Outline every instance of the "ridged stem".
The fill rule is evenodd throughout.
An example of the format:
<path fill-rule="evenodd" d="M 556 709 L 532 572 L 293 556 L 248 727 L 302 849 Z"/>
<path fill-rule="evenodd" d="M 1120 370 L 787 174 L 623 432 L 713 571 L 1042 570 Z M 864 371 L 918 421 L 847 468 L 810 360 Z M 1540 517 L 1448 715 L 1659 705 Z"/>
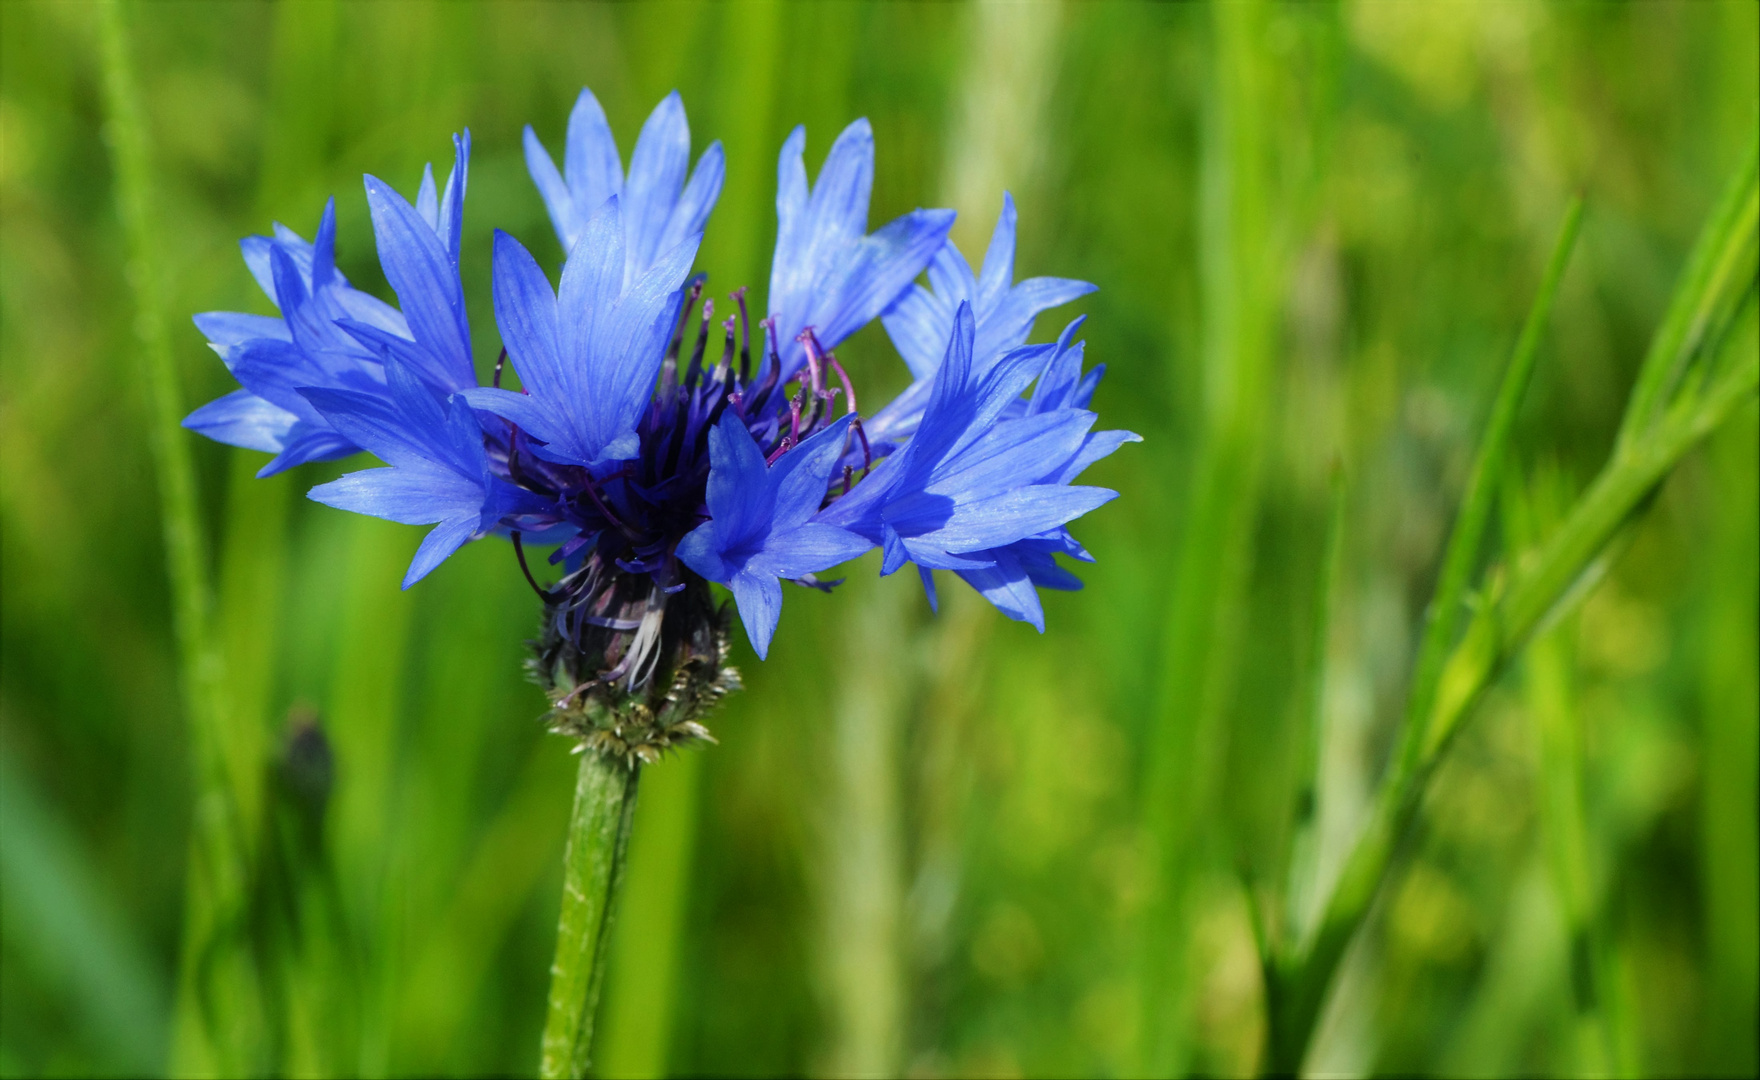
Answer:
<path fill-rule="evenodd" d="M 584 1077 L 589 1066 L 594 1023 L 637 798 L 640 769 L 587 751 L 582 754 L 568 833 L 557 940 L 546 1024 L 543 1034 L 539 1075 L 547 1080 Z"/>
<path fill-rule="evenodd" d="M 120 0 L 103 0 L 97 9 L 108 139 L 115 169 L 115 201 L 126 244 L 126 275 L 134 301 L 137 375 L 148 407 L 148 436 L 158 490 L 180 680 L 187 707 L 194 764 L 195 795 L 172 1065 L 173 1073 L 236 1074 L 252 1067 L 254 977 L 240 951 L 221 946 L 244 900 L 248 850 L 235 793 L 230 790 L 222 657 L 211 635 L 212 594 L 190 450 L 180 426 L 183 410 L 164 308 L 149 136 Z"/>

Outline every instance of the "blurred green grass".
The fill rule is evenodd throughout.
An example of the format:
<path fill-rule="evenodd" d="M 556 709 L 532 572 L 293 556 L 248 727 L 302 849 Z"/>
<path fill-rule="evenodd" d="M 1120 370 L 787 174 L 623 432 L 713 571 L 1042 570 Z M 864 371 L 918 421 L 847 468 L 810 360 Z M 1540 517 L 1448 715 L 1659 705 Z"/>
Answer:
<path fill-rule="evenodd" d="M 1146 899 L 1139 789 L 1163 689 L 1174 572 L 1205 428 L 1204 157 L 1215 56 L 1209 13 L 1199 6 L 215 4 L 163 2 L 128 9 L 153 150 L 166 301 L 187 405 L 218 395 L 228 379 L 183 316 L 206 309 L 268 310 L 237 259 L 236 239 L 277 219 L 309 232 L 326 194 L 337 194 L 343 270 L 383 295 L 358 176 L 410 185 L 465 124 L 476 140 L 464 268 L 480 358 L 497 347 L 486 300 L 492 224 L 559 257 L 519 156 L 523 122 L 554 144 L 579 85 L 595 88 L 626 148 L 652 103 L 680 88 L 699 143 L 725 141 L 730 175 L 701 260 L 717 290 L 766 280 L 775 147 L 804 121 L 813 164 L 848 118 L 870 116 L 880 144 L 873 221 L 925 204 L 959 209 L 957 239 L 975 258 L 1007 186 L 1021 203 L 1021 272 L 1091 279 L 1090 359 L 1108 363 L 1102 418 L 1147 437 L 1094 471 L 1123 496 L 1077 529 L 1097 558 L 1082 594 L 1047 596 L 1047 635 L 1005 621 L 950 584 L 936 620 L 907 583 L 858 566 L 839 596 L 793 593 L 770 661 L 738 657 L 749 687 L 710 722 L 722 745 L 645 777 L 628 898 L 654 897 L 623 923 L 606 1000 L 608 1070 L 751 1075 L 834 1071 L 866 1059 L 925 1075 L 1120 1073 L 1134 1067 L 1141 1012 L 1134 930 Z M 1270 875 L 1288 844 L 1334 461 L 1349 477 L 1324 685 L 1315 863 L 1333 873 L 1388 753 L 1435 568 L 1499 375 L 1570 192 L 1583 190 L 1590 209 L 1515 436 L 1514 459 L 1574 492 L 1600 468 L 1674 275 L 1760 109 L 1756 8 L 1732 3 L 1272 6 L 1257 36 L 1272 208 L 1289 223 L 1268 304 L 1280 322 L 1255 449 L 1262 471 L 1235 611 L 1238 665 L 1204 745 L 1210 840 L 1184 928 L 1192 1069 L 1251 1072 L 1264 1023 L 1250 924 L 1232 864 Z M 1596 986 L 1620 1072 L 1753 1074 L 1756 1064 L 1757 421 L 1752 403 L 1671 479 L 1578 619 L 1495 691 L 1436 777 L 1417 854 L 1352 954 L 1313 1064 L 1348 1072 L 1567 1073 L 1579 1068 L 1568 907 L 1553 881 L 1542 732 L 1567 707 L 1579 723 L 1587 885 L 1603 911 Z M 0 4 L 0 931 L 0 1073 L 128 1073 L 162 1060 L 178 955 L 193 784 L 109 157 L 93 14 L 82 4 Z M 518 667 L 536 605 L 503 548 L 475 544 L 409 594 L 395 588 L 418 532 L 322 510 L 299 496 L 342 465 L 258 483 L 255 457 L 193 440 L 233 711 L 280 755 L 293 709 L 314 709 L 336 755 L 325 845 L 288 871 L 301 886 L 297 928 L 257 932 L 257 964 L 290 996 L 272 1014 L 273 1068 L 300 1074 L 505 1074 L 532 1070 L 547 980 L 571 762 L 534 721 L 543 704 Z M 877 327 L 847 347 L 865 395 L 881 401 L 905 376 Z M 847 947 L 890 958 L 891 974 L 849 980 Z M 1564 677 L 1568 706 L 1540 688 Z"/>

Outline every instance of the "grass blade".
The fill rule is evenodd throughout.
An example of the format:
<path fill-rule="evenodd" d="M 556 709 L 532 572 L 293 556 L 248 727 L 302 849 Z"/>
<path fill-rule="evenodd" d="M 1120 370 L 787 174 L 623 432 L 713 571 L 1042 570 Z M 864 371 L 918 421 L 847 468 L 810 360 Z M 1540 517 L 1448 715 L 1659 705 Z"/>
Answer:
<path fill-rule="evenodd" d="M 1477 565 L 1488 520 L 1503 478 L 1503 467 L 1518 411 L 1534 371 L 1540 343 L 1581 224 L 1584 207 L 1581 198 L 1574 198 L 1567 208 L 1564 220 L 1537 294 L 1505 372 L 1461 500 L 1461 506 L 1446 549 L 1435 593 L 1426 615 L 1426 625 L 1409 694 L 1400 747 L 1395 758 L 1393 783 L 1400 784 L 1416 765 L 1416 757 L 1425 743 L 1425 722 L 1429 717 L 1444 663 L 1454 645 L 1464 601 Z"/>
<path fill-rule="evenodd" d="M 1616 447 L 1613 458 L 1553 535 L 1505 589 L 1494 587 L 1440 669 L 1429 709 L 1414 723 L 1409 713 L 1405 748 L 1378 792 L 1372 817 L 1351 853 L 1311 946 L 1279 976 L 1288 986 L 1278 995 L 1290 1003 L 1286 1014 L 1272 1017 L 1278 1054 L 1269 1064 L 1273 1072 L 1298 1069 L 1325 993 L 1345 949 L 1388 875 L 1399 846 L 1416 816 L 1426 781 L 1462 722 L 1503 667 L 1548 617 L 1557 617 L 1587 590 L 1576 587 L 1605 567 L 1609 546 L 1677 463 L 1760 386 L 1760 356 L 1745 347 L 1744 326 L 1706 337 L 1699 342 L 1711 346 L 1707 369 L 1716 370 L 1726 352 L 1735 358 L 1706 389 L 1655 411 L 1657 418 L 1631 443 Z M 1743 215 L 1718 212 L 1707 226 L 1709 249 L 1719 253 L 1717 264 L 1734 266 L 1738 273 L 1688 275 L 1679 288 L 1689 296 L 1672 304 L 1670 310 L 1735 311 L 1734 321 L 1751 325 L 1755 319 L 1753 236 L 1741 226 Z M 1752 194 L 1755 175 L 1750 154 L 1738 175 Z"/>
<path fill-rule="evenodd" d="M 1712 304 L 1721 291 L 1713 279 L 1731 267 L 1729 238 L 1753 234 L 1756 196 L 1754 180 L 1760 168 L 1760 138 L 1751 141 L 1741 164 L 1731 178 L 1692 249 L 1681 281 L 1643 362 L 1621 426 L 1619 445 L 1623 451 L 1657 414 L 1667 384 L 1679 376 L 1696 346 L 1702 343 Z"/>

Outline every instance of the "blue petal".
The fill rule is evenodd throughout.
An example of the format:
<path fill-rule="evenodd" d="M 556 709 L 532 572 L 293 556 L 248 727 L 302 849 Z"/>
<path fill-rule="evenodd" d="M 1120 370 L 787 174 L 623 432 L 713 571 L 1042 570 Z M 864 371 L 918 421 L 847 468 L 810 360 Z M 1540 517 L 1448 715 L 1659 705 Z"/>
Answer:
<path fill-rule="evenodd" d="M 711 144 L 700 157 L 690 179 L 671 214 L 654 250 L 660 256 L 703 232 L 708 218 L 720 194 L 725 175 L 725 158 L 721 143 L 717 141 Z M 630 274 L 628 280 L 637 275 Z"/>
<path fill-rule="evenodd" d="M 572 396 L 585 392 L 596 359 L 590 349 L 601 325 L 610 321 L 618 298 L 623 291 L 624 237 L 619 199 L 610 199 L 594 214 L 566 260 L 557 292 L 557 337 L 566 393 Z M 597 414 L 600 401 L 592 400 L 571 404 L 571 415 L 581 408 Z"/>
<path fill-rule="evenodd" d="M 509 234 L 495 230 L 492 275 L 492 290 L 497 326 L 521 380 L 529 391 L 551 400 L 565 400 L 569 395 L 571 387 L 564 373 L 558 335 L 556 297 L 546 276 L 526 249 Z"/>
<path fill-rule="evenodd" d="M 419 547 L 400 586 L 406 590 L 428 574 L 466 542 L 475 537 L 475 518 L 461 517 L 443 522 L 428 533 Z"/>
<path fill-rule="evenodd" d="M 1095 487 L 1053 485 L 1031 485 L 973 502 L 958 505 L 953 514 L 940 528 L 912 537 L 916 542 L 933 545 L 948 552 L 972 552 L 1005 545 L 1072 520 L 1116 498 L 1117 492 Z"/>
<path fill-rule="evenodd" d="M 577 230 L 583 227 L 608 199 L 622 195 L 624 188 L 622 162 L 602 108 L 590 90 L 583 88 L 571 112 L 567 129 L 564 172 L 572 199 Z M 564 251 L 571 250 L 579 232 L 565 238 Z"/>
<path fill-rule="evenodd" d="M 449 394 L 466 388 L 455 384 L 455 373 L 448 370 L 433 353 L 410 339 L 349 318 L 337 319 L 334 323 L 363 347 L 378 355 L 382 361 L 389 359 L 406 366 L 436 391 Z"/>
<path fill-rule="evenodd" d="M 527 435 L 549 446 L 531 447 L 541 458 L 565 464 L 579 464 L 578 455 L 569 452 L 576 444 L 566 421 L 536 396 L 490 387 L 479 387 L 461 392 L 460 396 L 475 408 L 501 417 L 518 426 Z"/>
<path fill-rule="evenodd" d="M 806 264 L 807 215 L 809 187 L 804 164 L 805 127 L 797 125 L 785 141 L 779 155 L 776 206 L 778 221 L 778 234 L 774 252 L 768 297 L 771 313 L 777 313 L 796 303 L 796 297 L 811 285 L 812 268 Z"/>
<path fill-rule="evenodd" d="M 349 473 L 336 480 L 315 487 L 307 494 L 312 500 L 343 510 L 406 524 L 429 524 L 468 517 L 474 528 L 478 520 L 483 496 L 482 488 L 441 464 L 415 463 L 395 467 L 375 468 Z"/>
<path fill-rule="evenodd" d="M 951 309 L 962 302 L 973 303 L 975 312 L 986 310 L 978 304 L 977 282 L 968 262 L 950 239 L 931 258 L 926 268 L 931 287 L 937 296 L 942 297 Z"/>
<path fill-rule="evenodd" d="M 633 153 L 623 198 L 628 262 L 621 279 L 631 283 L 661 252 L 659 245 L 682 188 L 689 163 L 690 133 L 683 106 L 676 89 L 658 104 L 644 124 Z"/>
<path fill-rule="evenodd" d="M 752 645 L 760 659 L 764 659 L 779 619 L 782 598 L 780 585 L 776 578 L 741 572 L 733 576 L 731 585 L 742 621 Z"/>
<path fill-rule="evenodd" d="M 437 211 L 437 224 L 432 228 L 450 258 L 455 276 L 458 268 L 462 235 L 463 206 L 467 187 L 471 137 L 468 128 L 460 134 L 454 135 L 455 163 L 451 171 Z M 468 343 L 468 327 L 464 333 Z"/>
<path fill-rule="evenodd" d="M 1045 277 L 1038 277 L 1019 282 L 985 317 L 980 328 L 979 356 L 994 355 L 1023 343 L 1031 332 L 1035 318 L 1040 312 L 1059 306 L 1096 291 L 1097 287 L 1089 283 L 1075 280 Z"/>
<path fill-rule="evenodd" d="M 852 417 L 846 415 L 789 451 L 775 465 L 771 482 L 776 489 L 774 517 L 776 529 L 792 528 L 802 524 L 818 512 L 826 494 L 834 470 L 843 453 Z"/>
<path fill-rule="evenodd" d="M 1092 433 L 1087 437 L 1080 450 L 1050 481 L 1058 483 L 1069 483 L 1093 463 L 1108 456 L 1124 444 L 1142 442 L 1141 436 L 1125 430 L 1110 430 Z"/>
<path fill-rule="evenodd" d="M 866 232 L 874 169 L 874 141 L 871 127 L 866 118 L 857 118 L 839 134 L 825 160 L 813 189 L 806 223 L 816 249 L 822 251 L 857 240 Z"/>
<path fill-rule="evenodd" d="M 814 307 L 807 324 L 817 327 L 821 342 L 826 348 L 833 348 L 889 307 L 915 278 L 943 243 L 956 215 L 950 210 L 916 210 L 891 222 L 860 242 L 857 252 L 848 259 L 849 270 L 835 289 Z"/>
<path fill-rule="evenodd" d="M 709 434 L 711 469 L 707 482 L 706 501 L 711 517 L 718 525 L 715 535 L 722 553 L 744 550 L 758 537 L 772 514 L 775 496 L 769 485 L 764 455 L 746 427 L 729 409 Z"/>
<path fill-rule="evenodd" d="M 291 343 L 263 337 L 232 347 L 230 356 L 232 373 L 246 389 L 297 416 L 310 419 L 316 415 L 298 391 L 300 387 L 331 385 L 336 381 L 328 370 L 315 358 Z"/>
<path fill-rule="evenodd" d="M 748 572 L 769 574 L 790 579 L 818 572 L 862 555 L 874 546 L 862 537 L 830 525 L 811 522 L 778 533 L 767 541 L 762 551 L 752 557 L 746 567 Z"/>
<path fill-rule="evenodd" d="M 476 385 L 461 285 L 455 263 L 440 239 L 403 197 L 369 174 L 364 180 L 382 267 L 398 298 L 415 340 L 434 354 L 438 365 L 452 376 L 450 390 Z"/>
<path fill-rule="evenodd" d="M 676 555 L 687 566 L 707 580 L 725 583 L 730 579 L 733 572 L 721 557 L 721 546 L 716 522 L 712 520 L 700 525 L 681 540 L 676 549 Z"/>
<path fill-rule="evenodd" d="M 938 595 L 932 569 L 924 567 L 919 567 L 919 573 L 925 592 L 926 597 L 933 613 L 938 614 Z"/>
<path fill-rule="evenodd" d="M 231 312 L 208 312 L 195 315 L 193 321 L 211 343 L 223 346 L 235 345 L 258 338 L 269 338 L 291 342 L 291 332 L 282 318 Z"/>
<path fill-rule="evenodd" d="M 900 296 L 882 316 L 882 322 L 890 339 L 916 380 L 921 381 L 932 378 L 942 358 L 954 318 L 954 309 L 947 302 L 920 286 L 913 285 Z"/>
<path fill-rule="evenodd" d="M 244 448 L 278 454 L 284 447 L 286 435 L 298 420 L 297 416 L 244 389 L 239 389 L 196 409 L 183 420 L 182 426 L 220 442 Z"/>
<path fill-rule="evenodd" d="M 973 300 L 980 310 L 990 310 L 1007 292 L 1013 280 L 1015 256 L 1017 213 L 1011 192 L 1005 191 L 1001 210 L 988 247 Z"/>
<path fill-rule="evenodd" d="M 1028 623 L 1041 633 L 1045 631 L 1042 605 L 1032 582 L 1018 559 L 1008 552 L 992 552 L 996 564 L 986 569 L 957 571 L 961 577 L 1002 613 L 1015 620 Z"/>
<path fill-rule="evenodd" d="M 560 245 L 565 252 L 569 250 L 581 224 L 576 220 L 573 199 L 565 182 L 530 124 L 524 127 L 523 140 L 528 172 L 545 205 Z"/>
<path fill-rule="evenodd" d="M 617 303 L 608 325 L 600 321 L 588 350 L 593 362 L 587 372 L 586 392 L 593 403 L 595 424 L 589 431 L 599 451 L 591 464 L 634 457 L 640 447 L 635 428 L 651 397 L 676 317 L 679 289 L 694 259 L 700 237 L 693 236 L 664 255 L 632 285 Z"/>
<path fill-rule="evenodd" d="M 335 460 L 359 452 L 359 448 L 324 422 L 302 419 L 295 424 L 284 438 L 284 446 L 278 455 L 256 473 L 257 478 L 266 478 L 307 462 Z"/>
<path fill-rule="evenodd" d="M 1096 416 L 1083 410 L 1064 410 L 1001 422 L 936 471 L 923 491 L 965 500 L 990 496 L 1019 485 L 1052 482 L 1071 458 L 1080 450 Z"/>
<path fill-rule="evenodd" d="M 431 163 L 425 163 L 415 205 L 418 213 L 426 224 L 438 233 L 440 225 L 439 199 Z"/>

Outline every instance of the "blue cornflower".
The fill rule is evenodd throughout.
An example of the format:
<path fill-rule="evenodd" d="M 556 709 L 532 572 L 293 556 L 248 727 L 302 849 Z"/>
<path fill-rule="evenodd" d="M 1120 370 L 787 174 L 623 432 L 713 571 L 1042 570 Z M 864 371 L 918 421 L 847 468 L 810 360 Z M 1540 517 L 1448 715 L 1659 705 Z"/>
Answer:
<path fill-rule="evenodd" d="M 717 320 L 700 275 L 687 281 L 725 170 L 719 143 L 707 148 L 687 184 L 690 132 L 676 93 L 663 100 L 645 124 L 626 177 L 599 103 L 584 90 L 573 110 L 561 173 L 528 127 L 527 162 L 567 254 L 556 287 L 521 243 L 497 230 L 491 275 L 494 317 L 520 389 L 478 385 L 459 265 L 470 134 L 455 138 L 456 164 L 442 192 L 427 169 L 414 204 L 371 175 L 365 185 L 381 262 L 401 312 L 351 288 L 334 267 L 335 215 L 331 204 L 311 245 L 286 230 L 244 242 L 246 261 L 283 312 L 280 318 L 215 313 L 196 320 L 244 388 L 193 413 L 186 424 L 222 440 L 277 454 L 265 472 L 366 449 L 386 463 L 314 488 L 314 500 L 399 522 L 433 524 L 403 580 L 407 588 L 471 538 L 509 533 L 523 570 L 546 603 L 535 668 L 552 690 L 555 723 L 607 754 L 649 757 L 671 743 L 707 735 L 691 718 L 735 681 L 725 662 L 729 613 L 713 599 L 710 582 L 727 585 L 755 651 L 766 656 L 780 614 L 783 580 L 829 590 L 816 575 L 879 545 L 886 575 L 914 563 L 934 600 L 934 570 L 953 570 L 1006 614 L 1044 629 L 1036 587 L 1080 587 L 1054 556 L 1090 559 L 1064 526 L 1116 494 L 1072 483 L 1085 468 L 1136 435 L 1096 430 L 1089 403 L 1102 371 L 1084 373 L 1076 319 L 1055 344 L 1024 345 L 1037 314 L 1093 290 L 1087 283 L 1041 277 L 1013 284 L 1014 205 L 1007 197 L 981 275 L 946 241 L 952 211 L 920 209 L 867 233 L 874 147 L 866 120 L 844 129 L 811 187 L 803 163 L 805 130 L 795 128 L 779 155 L 778 234 L 764 319 L 755 335 L 742 288 L 719 323 L 720 357 L 709 351 Z M 881 316 L 917 381 L 865 425 L 850 378 L 832 351 L 855 330 Z M 553 544 L 560 580 L 541 587 L 526 561 L 522 536 Z M 933 292 L 912 284 L 926 268 Z"/>

